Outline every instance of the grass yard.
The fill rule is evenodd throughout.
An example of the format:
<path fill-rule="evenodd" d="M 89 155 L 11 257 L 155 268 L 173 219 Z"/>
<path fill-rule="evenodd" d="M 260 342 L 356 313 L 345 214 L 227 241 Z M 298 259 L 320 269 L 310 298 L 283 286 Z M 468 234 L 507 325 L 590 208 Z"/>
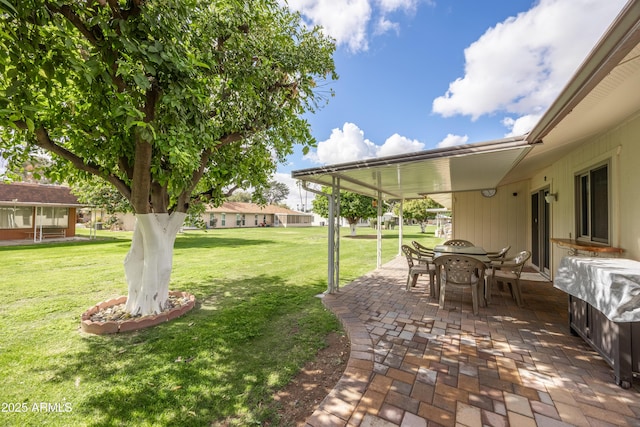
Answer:
<path fill-rule="evenodd" d="M 122 260 L 129 249 L 131 233 L 98 232 L 98 241 L 0 247 L 0 330 L 1 426 L 143 426 L 278 425 L 271 397 L 275 391 L 287 384 L 305 362 L 313 358 L 329 332 L 342 329 L 316 296 L 327 287 L 327 227 L 305 228 L 260 228 L 227 230 L 189 231 L 178 236 L 175 247 L 171 289 L 190 292 L 197 297 L 197 306 L 185 316 L 147 330 L 108 336 L 92 336 L 79 332 L 79 315 L 95 303 L 127 293 Z M 376 267 L 376 239 L 341 238 L 340 272 L 342 285 Z M 391 260 L 398 253 L 397 230 L 384 230 L 383 261 Z M 418 240 L 430 244 L 441 241 L 430 234 L 420 234 L 418 226 L 405 227 L 405 241 Z M 374 229 L 361 228 L 357 234 L 375 234 Z"/>

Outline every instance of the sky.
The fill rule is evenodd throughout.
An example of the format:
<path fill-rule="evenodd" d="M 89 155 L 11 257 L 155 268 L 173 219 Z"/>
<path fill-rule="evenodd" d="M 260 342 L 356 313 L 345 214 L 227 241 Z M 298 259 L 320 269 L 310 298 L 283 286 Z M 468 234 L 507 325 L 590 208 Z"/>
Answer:
<path fill-rule="evenodd" d="M 567 83 L 626 3 L 624 0 L 279 0 L 290 8 L 300 12 L 306 25 L 319 25 L 337 43 L 334 59 L 339 79 L 318 86 L 329 102 L 314 114 L 305 115 L 318 146 L 305 156 L 299 146 L 286 163 L 279 166 L 275 179 L 290 186 L 288 206 L 297 210 L 310 205 L 313 194 L 300 190 L 291 176 L 291 171 L 371 158 L 407 153 L 461 144 L 477 143 L 528 133 Z M 331 88 L 335 96 L 328 96 Z"/>

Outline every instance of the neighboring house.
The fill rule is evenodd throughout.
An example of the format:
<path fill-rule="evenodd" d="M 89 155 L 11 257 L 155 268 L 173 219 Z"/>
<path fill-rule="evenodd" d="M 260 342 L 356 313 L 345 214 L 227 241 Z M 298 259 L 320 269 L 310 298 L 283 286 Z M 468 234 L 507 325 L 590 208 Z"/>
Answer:
<path fill-rule="evenodd" d="M 273 205 L 262 206 L 253 203 L 237 202 L 225 202 L 221 207 L 207 207 L 203 216 L 203 218 L 208 228 L 232 228 L 255 227 L 291 227 L 312 226 L 313 215 L 299 212 L 281 206 Z"/>
<path fill-rule="evenodd" d="M 13 240 L 26 239 L 41 240 L 45 238 L 62 237 L 75 237 L 76 211 L 83 206 L 71 192 L 68 187 L 49 185 L 25 183 L 0 183 L 0 240 Z"/>
<path fill-rule="evenodd" d="M 558 239 L 571 239 L 582 253 L 590 254 L 589 246 L 623 250 L 622 257 L 640 260 L 640 135 L 640 1 L 630 1 L 530 133 L 522 136 L 492 141 L 296 171 L 292 172 L 292 178 L 323 185 L 340 182 L 340 189 L 389 200 L 416 199 L 428 195 L 452 211 L 452 237 L 469 240 L 490 250 L 496 250 L 511 244 L 510 256 L 523 249 L 532 251 L 531 265 L 549 277 L 553 277 L 563 257 L 570 253 L 569 248 L 553 242 Z"/>

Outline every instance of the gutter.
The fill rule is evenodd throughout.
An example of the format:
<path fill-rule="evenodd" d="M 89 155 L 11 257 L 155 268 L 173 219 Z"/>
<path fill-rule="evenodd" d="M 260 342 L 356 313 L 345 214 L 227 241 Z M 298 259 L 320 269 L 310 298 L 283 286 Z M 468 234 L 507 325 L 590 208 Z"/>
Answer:
<path fill-rule="evenodd" d="M 527 139 L 527 135 L 523 135 L 482 143 L 461 145 L 391 156 L 374 158 L 351 162 L 329 165 L 313 168 L 304 169 L 291 172 L 291 176 L 298 179 L 309 176 L 329 174 L 357 169 L 364 169 L 374 167 L 396 165 L 418 162 L 433 159 L 462 156 L 473 153 L 485 153 L 505 150 L 528 145 Z"/>

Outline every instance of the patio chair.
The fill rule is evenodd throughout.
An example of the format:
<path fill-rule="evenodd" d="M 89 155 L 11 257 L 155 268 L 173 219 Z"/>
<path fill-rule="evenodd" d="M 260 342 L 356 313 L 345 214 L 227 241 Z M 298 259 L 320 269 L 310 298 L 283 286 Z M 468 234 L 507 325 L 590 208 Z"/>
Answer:
<path fill-rule="evenodd" d="M 407 245 L 402 245 L 402 250 L 406 257 L 409 269 L 406 285 L 406 290 L 408 291 L 416 285 L 419 275 L 426 274 L 430 276 L 430 295 L 435 296 L 435 267 L 430 270 L 428 260 L 422 258 L 417 250 Z"/>
<path fill-rule="evenodd" d="M 485 271 L 485 290 L 484 288 L 485 296 L 486 301 L 486 283 L 490 280 L 493 273 L 493 266 L 502 264 L 511 246 L 510 245 L 503 248 L 499 251 L 491 252 L 487 252 L 487 256 L 490 260 L 490 264 L 487 264 L 487 268 Z M 499 290 L 503 290 L 502 283 Z M 488 304 L 491 301 L 487 301 Z"/>
<path fill-rule="evenodd" d="M 504 260 L 505 257 L 509 250 L 510 250 L 511 246 L 509 245 L 496 252 L 487 252 L 487 257 L 489 257 L 492 262 L 495 261 L 499 261 Z"/>
<path fill-rule="evenodd" d="M 471 288 L 473 312 L 476 316 L 478 314 L 479 298 L 481 297 L 479 289 L 484 279 L 485 264 L 475 258 L 463 255 L 453 254 L 455 255 L 441 255 L 434 260 L 436 269 L 439 273 L 440 288 L 439 291 L 439 307 L 444 308 L 447 289 L 454 288 Z"/>
<path fill-rule="evenodd" d="M 437 283 L 435 279 L 435 265 L 433 262 L 434 250 L 431 248 L 425 246 L 416 241 L 412 241 L 412 244 L 415 250 L 418 252 L 421 263 L 427 263 L 429 270 L 429 274 L 431 286 L 430 291 L 430 296 L 437 297 L 439 293 L 438 290 Z"/>
<path fill-rule="evenodd" d="M 471 242 L 466 240 L 458 239 L 452 239 L 454 240 L 449 240 L 444 242 L 443 245 L 457 246 L 460 247 L 469 247 L 476 246 Z"/>
<path fill-rule="evenodd" d="M 414 241 L 411 242 L 414 248 L 420 253 L 421 257 L 423 257 L 430 258 L 432 261 L 434 253 L 434 249 L 432 248 L 427 247 L 414 240 Z"/>
<path fill-rule="evenodd" d="M 512 296 L 515 299 L 518 306 L 522 306 L 522 296 L 520 288 L 520 278 L 522 270 L 526 262 L 531 256 L 531 252 L 525 250 L 518 253 L 515 257 L 501 260 L 496 262 L 492 262 L 491 267 L 491 272 L 487 278 L 485 290 L 485 300 L 490 304 L 493 283 L 498 282 L 502 282 L 509 285 Z"/>

